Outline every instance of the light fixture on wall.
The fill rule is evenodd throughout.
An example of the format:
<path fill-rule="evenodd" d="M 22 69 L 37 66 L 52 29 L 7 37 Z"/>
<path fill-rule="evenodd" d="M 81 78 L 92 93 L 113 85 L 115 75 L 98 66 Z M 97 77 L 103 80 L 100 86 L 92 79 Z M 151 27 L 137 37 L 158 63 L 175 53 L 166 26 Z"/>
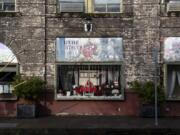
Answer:
<path fill-rule="evenodd" d="M 89 16 L 85 18 L 84 29 L 85 32 L 91 32 L 92 30 L 93 25 L 92 24 L 92 18 Z"/>

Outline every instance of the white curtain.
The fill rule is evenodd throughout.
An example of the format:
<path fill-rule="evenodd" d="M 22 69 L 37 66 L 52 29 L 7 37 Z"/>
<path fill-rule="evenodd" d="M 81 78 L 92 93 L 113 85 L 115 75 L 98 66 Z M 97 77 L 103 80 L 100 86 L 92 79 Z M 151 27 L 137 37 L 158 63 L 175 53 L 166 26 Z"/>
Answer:
<path fill-rule="evenodd" d="M 173 94 L 175 90 L 176 82 L 180 87 L 180 71 L 173 70 L 171 75 L 171 79 L 170 82 L 172 83 L 170 83 L 169 96 L 168 94 L 169 98 L 172 98 Z M 177 78 L 177 83 L 176 80 L 176 76 Z"/>

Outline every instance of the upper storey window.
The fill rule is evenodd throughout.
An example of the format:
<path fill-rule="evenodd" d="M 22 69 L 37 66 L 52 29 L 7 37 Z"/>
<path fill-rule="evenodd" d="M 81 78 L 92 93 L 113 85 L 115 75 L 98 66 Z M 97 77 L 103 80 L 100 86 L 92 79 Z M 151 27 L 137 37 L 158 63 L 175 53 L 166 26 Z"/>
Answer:
<path fill-rule="evenodd" d="M 169 0 L 169 2 L 167 2 L 167 12 L 180 12 L 180 0 Z"/>
<path fill-rule="evenodd" d="M 122 4 L 121 0 L 109 0 L 111 1 L 107 0 L 94 0 L 94 12 L 97 13 L 117 13 L 121 12 L 121 4 Z"/>
<path fill-rule="evenodd" d="M 17 0 L 0 0 L 0 12 L 11 12 L 15 11 L 15 1 Z"/>
<path fill-rule="evenodd" d="M 84 7 L 85 3 L 84 0 L 59 0 L 58 2 L 58 6 L 59 12 L 84 12 Z"/>
<path fill-rule="evenodd" d="M 57 6 L 58 12 L 77 12 L 94 13 L 120 13 L 122 10 L 122 0 L 58 0 Z"/>

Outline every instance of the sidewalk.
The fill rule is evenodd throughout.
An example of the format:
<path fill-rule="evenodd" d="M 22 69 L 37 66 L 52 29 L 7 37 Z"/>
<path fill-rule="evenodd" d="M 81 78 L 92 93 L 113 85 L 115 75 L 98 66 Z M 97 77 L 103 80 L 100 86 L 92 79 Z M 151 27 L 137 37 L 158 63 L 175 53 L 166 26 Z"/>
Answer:
<path fill-rule="evenodd" d="M 125 135 L 132 135 L 127 133 L 130 131 L 133 135 L 141 135 L 140 132 L 147 132 L 151 135 L 152 134 L 149 133 L 153 131 L 153 135 L 154 135 L 154 132 L 159 132 L 156 134 L 161 135 L 166 135 L 165 132 L 169 132 L 168 133 L 167 135 L 180 135 L 180 118 L 160 118 L 159 121 L 159 125 L 157 126 L 154 125 L 154 119 L 148 118 L 130 117 L 108 116 L 70 116 L 58 117 L 52 116 L 50 117 L 39 118 L 33 119 L 26 119 L 0 118 L 0 134 L 5 135 L 4 131 L 8 132 L 7 131 L 6 129 L 13 131 L 18 130 L 18 131 L 26 129 L 29 130 L 34 131 L 38 133 L 38 130 L 41 131 L 52 134 L 50 131 L 57 132 L 62 132 L 62 130 L 64 134 L 67 135 L 67 132 L 76 131 L 81 131 L 83 130 L 87 132 L 91 131 L 92 132 L 96 133 L 96 131 L 100 131 L 106 133 L 105 131 L 108 131 L 112 133 L 115 131 L 119 133 L 123 131 Z M 42 130 L 42 129 L 46 129 L 47 130 Z M 138 132 L 138 134 L 135 133 Z"/>
<path fill-rule="evenodd" d="M 8 125 L 13 125 L 14 124 L 13 128 L 55 128 L 80 129 L 84 129 L 88 128 L 95 129 L 107 128 L 116 129 L 132 129 L 157 128 L 163 128 L 180 129 L 180 118 L 159 118 L 159 125 L 157 126 L 154 125 L 154 119 L 152 118 L 148 118 L 130 117 L 110 116 L 58 116 L 60 117 L 52 116 L 49 117 L 47 117 L 32 119 L 26 119 L 6 118 L 0 118 L 0 128 L 5 128 L 6 126 L 2 126 L 6 124 L 8 129 L 12 126 L 8 127 Z"/>

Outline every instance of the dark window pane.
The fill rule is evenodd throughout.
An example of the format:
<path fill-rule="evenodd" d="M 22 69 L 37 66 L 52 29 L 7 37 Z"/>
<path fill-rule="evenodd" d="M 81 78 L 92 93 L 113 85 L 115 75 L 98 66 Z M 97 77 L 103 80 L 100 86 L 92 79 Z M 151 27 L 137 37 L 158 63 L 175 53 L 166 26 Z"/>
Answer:
<path fill-rule="evenodd" d="M 15 4 L 13 3 L 4 3 L 4 11 L 15 11 Z"/>
<path fill-rule="evenodd" d="M 95 5 L 95 9 L 94 7 L 95 12 L 106 12 L 106 5 L 102 4 L 100 4 L 102 5 L 99 4 Z"/>
<path fill-rule="evenodd" d="M 112 4 L 114 5 L 108 5 L 107 8 L 107 12 L 120 12 L 120 5 Z"/>

